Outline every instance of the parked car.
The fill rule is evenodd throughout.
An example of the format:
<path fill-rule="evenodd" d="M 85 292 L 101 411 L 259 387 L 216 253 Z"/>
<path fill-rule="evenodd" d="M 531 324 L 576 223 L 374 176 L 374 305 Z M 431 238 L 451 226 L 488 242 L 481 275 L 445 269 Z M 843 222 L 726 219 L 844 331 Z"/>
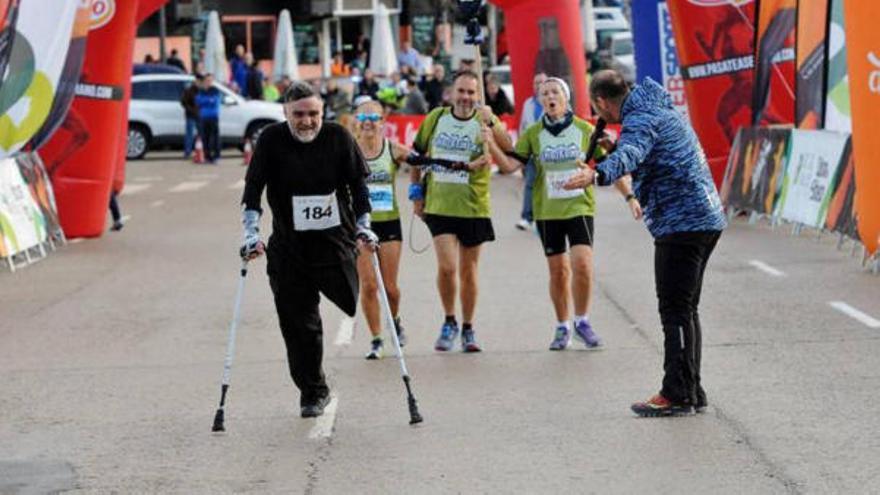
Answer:
<path fill-rule="evenodd" d="M 621 9 L 612 7 L 594 8 L 594 18 L 596 33 L 598 50 L 592 54 L 591 63 L 591 70 L 595 71 L 600 69 L 609 67 L 611 55 L 608 51 L 612 36 L 618 33 L 626 33 L 630 32 L 630 25 L 623 13 Z"/>
<path fill-rule="evenodd" d="M 636 70 L 634 54 L 633 38 L 631 32 L 620 32 L 612 35 L 609 46 L 610 60 L 610 68 L 616 70 L 622 74 L 626 82 L 630 84 L 635 84 L 636 76 Z"/>
<path fill-rule="evenodd" d="M 182 147 L 185 129 L 185 116 L 180 101 L 183 91 L 194 80 L 194 76 L 183 74 L 141 74 L 132 77 L 132 94 L 129 109 L 129 126 L 126 158 L 131 159 L 142 158 L 150 149 L 159 146 L 169 146 Z M 214 86 L 222 93 L 222 106 L 219 120 L 222 145 L 242 146 L 246 139 L 255 142 L 262 128 L 269 124 L 285 120 L 283 106 L 278 103 L 244 99 L 222 83 L 215 82 Z"/>
<path fill-rule="evenodd" d="M 141 63 L 139 64 L 133 64 L 132 71 L 133 75 L 150 74 L 185 74 L 187 73 L 178 67 L 169 64 L 149 63 L 147 64 Z"/>

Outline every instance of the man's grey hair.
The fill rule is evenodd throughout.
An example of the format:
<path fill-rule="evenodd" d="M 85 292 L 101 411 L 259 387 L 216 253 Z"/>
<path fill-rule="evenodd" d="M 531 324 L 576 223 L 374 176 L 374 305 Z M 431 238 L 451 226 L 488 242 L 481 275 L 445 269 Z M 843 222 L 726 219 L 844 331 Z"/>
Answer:
<path fill-rule="evenodd" d="M 312 85 L 304 81 L 298 80 L 291 83 L 291 84 L 286 90 L 283 97 L 284 103 L 294 102 L 303 99 L 315 96 L 321 97 L 315 90 Z"/>

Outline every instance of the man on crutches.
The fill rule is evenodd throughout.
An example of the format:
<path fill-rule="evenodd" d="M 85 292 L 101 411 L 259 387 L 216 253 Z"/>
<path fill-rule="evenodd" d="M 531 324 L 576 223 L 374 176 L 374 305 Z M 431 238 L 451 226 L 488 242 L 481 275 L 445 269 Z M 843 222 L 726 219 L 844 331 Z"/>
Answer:
<path fill-rule="evenodd" d="M 370 228 L 370 201 L 365 179 L 370 172 L 353 138 L 343 127 L 333 123 L 323 123 L 323 102 L 308 83 L 295 82 L 286 92 L 283 98 L 287 121 L 269 126 L 262 132 L 246 175 L 242 203 L 244 232 L 243 259 L 252 259 L 266 252 L 268 274 L 281 330 L 286 346 L 290 374 L 300 393 L 301 417 L 319 417 L 329 401 L 329 391 L 322 368 L 323 344 L 322 324 L 318 307 L 321 293 L 351 317 L 355 314 L 358 296 L 358 278 L 356 266 L 358 244 L 376 244 L 377 238 Z M 262 193 L 265 188 L 273 219 L 273 231 L 267 246 L 263 245 L 259 232 Z"/>

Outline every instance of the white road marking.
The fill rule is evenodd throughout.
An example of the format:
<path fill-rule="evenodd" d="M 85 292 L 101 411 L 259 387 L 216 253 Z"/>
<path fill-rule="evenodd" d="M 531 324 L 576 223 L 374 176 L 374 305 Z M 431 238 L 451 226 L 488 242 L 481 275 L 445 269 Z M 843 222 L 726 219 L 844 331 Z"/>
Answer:
<path fill-rule="evenodd" d="M 146 190 L 152 187 L 152 185 L 148 183 L 146 184 L 131 184 L 125 185 L 120 195 L 121 196 L 128 196 L 136 194 Z"/>
<path fill-rule="evenodd" d="M 190 178 L 193 179 L 197 180 L 202 179 L 214 179 L 218 177 L 219 176 L 215 173 L 195 173 L 190 175 Z"/>
<path fill-rule="evenodd" d="M 144 176 L 142 177 L 138 177 L 133 178 L 131 179 L 135 182 L 159 182 L 163 180 L 163 177 L 159 176 Z"/>
<path fill-rule="evenodd" d="M 82 242 L 86 239 L 84 238 L 75 238 L 67 241 L 69 245 L 70 244 L 77 244 Z"/>
<path fill-rule="evenodd" d="M 828 304 L 835 309 L 848 316 L 873 329 L 880 329 L 880 321 L 842 301 L 832 301 Z"/>
<path fill-rule="evenodd" d="M 245 184 L 245 183 L 244 179 L 240 179 L 234 183 L 229 185 L 227 189 L 234 190 L 239 190 L 244 188 Z"/>
<path fill-rule="evenodd" d="M 330 437 L 333 431 L 338 403 L 338 396 L 333 396 L 328 404 L 325 408 L 323 414 L 316 419 L 316 423 L 309 432 L 309 439 L 313 440 L 317 439 Z"/>
<path fill-rule="evenodd" d="M 749 263 L 751 266 L 769 275 L 776 277 L 782 277 L 786 275 L 785 273 L 761 261 L 757 260 L 750 260 Z"/>
<path fill-rule="evenodd" d="M 335 345 L 340 346 L 345 346 L 351 344 L 353 337 L 355 318 L 345 316 L 340 323 L 338 332 L 335 341 Z"/>
<path fill-rule="evenodd" d="M 156 200 L 149 205 L 153 208 L 160 207 L 165 204 L 165 201 L 163 200 Z"/>
<path fill-rule="evenodd" d="M 173 193 L 186 192 L 191 192 L 196 191 L 202 188 L 209 183 L 206 181 L 185 181 L 175 186 L 167 191 Z"/>

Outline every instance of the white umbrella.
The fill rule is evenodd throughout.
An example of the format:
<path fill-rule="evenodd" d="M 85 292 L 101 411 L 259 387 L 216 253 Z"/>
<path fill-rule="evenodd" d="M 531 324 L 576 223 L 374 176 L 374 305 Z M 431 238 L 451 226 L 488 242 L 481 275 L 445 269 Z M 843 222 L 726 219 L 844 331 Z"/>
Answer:
<path fill-rule="evenodd" d="M 388 11 L 384 4 L 379 3 L 378 7 L 374 13 L 371 45 L 370 62 L 369 68 L 376 74 L 381 75 L 389 75 L 398 70 L 396 51 L 391 29 L 391 25 Z"/>
<path fill-rule="evenodd" d="M 222 32 L 219 16 L 216 11 L 211 11 L 209 14 L 207 31 L 205 43 L 205 71 L 213 75 L 217 81 L 225 82 L 229 81 L 229 67 L 225 52 L 225 43 Z"/>
<path fill-rule="evenodd" d="M 299 80 L 298 65 L 290 13 L 286 8 L 280 12 L 273 57 L 273 63 L 272 80 L 278 82 L 283 76 L 287 76 L 292 80 Z"/>

